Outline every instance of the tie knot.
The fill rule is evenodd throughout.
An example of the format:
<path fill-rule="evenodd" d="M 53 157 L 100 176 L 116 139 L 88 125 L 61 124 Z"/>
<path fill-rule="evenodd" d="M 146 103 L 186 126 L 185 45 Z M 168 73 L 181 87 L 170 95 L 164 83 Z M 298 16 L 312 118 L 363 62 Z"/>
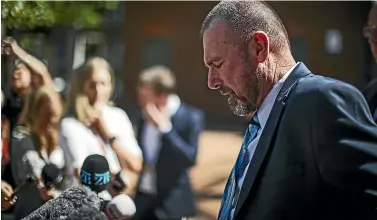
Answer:
<path fill-rule="evenodd" d="M 257 113 L 256 111 L 252 118 L 250 122 L 250 124 L 256 126 L 260 127 L 260 123 L 257 115 Z"/>

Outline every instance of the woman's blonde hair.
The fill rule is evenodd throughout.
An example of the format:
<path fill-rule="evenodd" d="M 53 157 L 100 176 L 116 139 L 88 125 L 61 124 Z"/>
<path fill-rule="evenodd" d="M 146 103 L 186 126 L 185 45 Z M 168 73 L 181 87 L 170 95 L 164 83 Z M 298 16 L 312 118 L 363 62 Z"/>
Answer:
<path fill-rule="evenodd" d="M 90 105 L 89 100 L 87 96 L 84 91 L 84 86 L 87 81 L 91 78 L 93 73 L 96 68 L 105 68 L 109 72 L 111 79 L 112 93 L 114 89 L 114 83 L 115 79 L 113 70 L 110 65 L 105 59 L 99 57 L 95 57 L 88 60 L 74 72 L 69 86 L 67 104 L 66 109 L 69 113 L 73 113 L 76 119 L 81 122 L 85 124 L 91 113 L 93 109 Z M 112 104 L 110 101 L 108 104 Z"/>
<path fill-rule="evenodd" d="M 62 107 L 59 95 L 49 86 L 43 86 L 33 91 L 28 97 L 26 109 L 27 114 L 26 119 L 26 125 L 30 130 L 31 134 L 35 137 L 35 142 L 37 140 L 36 147 L 39 152 L 41 149 L 42 143 L 46 145 L 46 150 L 49 155 L 53 150 L 59 146 L 59 138 L 58 140 L 59 132 L 59 125 L 58 121 L 59 121 L 62 113 Z M 38 127 L 41 120 L 38 116 L 38 114 L 41 108 L 48 103 L 51 103 L 54 107 L 55 110 L 58 110 L 57 115 L 58 119 L 57 123 L 54 125 L 53 130 L 49 133 L 47 137 L 43 137 L 38 131 L 37 127 Z"/>

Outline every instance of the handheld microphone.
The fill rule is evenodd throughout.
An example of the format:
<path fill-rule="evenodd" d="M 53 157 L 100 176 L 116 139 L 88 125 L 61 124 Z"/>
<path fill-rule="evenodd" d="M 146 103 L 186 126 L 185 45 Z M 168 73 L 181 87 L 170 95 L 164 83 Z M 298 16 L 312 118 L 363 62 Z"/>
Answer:
<path fill-rule="evenodd" d="M 110 202 L 108 202 L 104 210 L 105 213 L 109 220 L 118 220 L 130 218 L 134 215 L 136 211 L 136 207 L 133 201 L 128 195 L 124 194 L 120 194 L 112 199 Z"/>
<path fill-rule="evenodd" d="M 62 193 L 59 197 L 50 200 L 22 220 L 46 220 L 44 219 L 55 220 L 64 219 L 74 212 L 80 209 L 84 205 L 100 210 L 101 201 L 95 193 L 87 187 L 83 186 L 76 186 L 78 187 L 73 187 L 62 192 Z"/>
<path fill-rule="evenodd" d="M 59 184 L 62 180 L 63 178 L 61 170 L 54 164 L 46 164 L 41 170 L 41 178 L 45 188 L 48 190 L 51 189 L 51 186 Z M 36 180 L 35 171 L 31 171 L 34 173 L 32 174 L 28 174 L 26 177 L 26 181 L 22 184 L 15 188 L 13 193 L 12 198 L 17 194 L 19 190 L 27 185 L 36 183 Z"/>
<path fill-rule="evenodd" d="M 122 192 L 122 191 L 126 190 L 129 183 L 129 179 L 127 175 L 124 171 L 120 170 L 115 176 L 113 181 L 112 182 L 112 188 L 118 193 Z"/>
<path fill-rule="evenodd" d="M 90 188 L 92 190 L 97 193 L 99 193 L 105 190 L 110 182 L 110 172 L 109 165 L 105 157 L 97 154 L 94 154 L 89 156 L 85 159 L 80 172 L 80 176 L 81 184 L 86 186 Z"/>
<path fill-rule="evenodd" d="M 54 164 L 48 164 L 43 167 L 41 175 L 42 182 L 44 183 L 45 188 L 49 190 L 51 187 L 52 186 L 58 184 L 62 181 L 63 177 L 61 170 Z"/>

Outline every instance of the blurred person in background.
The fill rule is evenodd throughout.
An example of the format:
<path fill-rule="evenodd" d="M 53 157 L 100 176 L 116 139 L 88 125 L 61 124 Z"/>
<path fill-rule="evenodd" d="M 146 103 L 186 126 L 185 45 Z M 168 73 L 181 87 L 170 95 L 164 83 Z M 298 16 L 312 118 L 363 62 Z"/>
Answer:
<path fill-rule="evenodd" d="M 44 63 L 33 56 L 29 54 L 18 45 L 17 41 L 9 37 L 4 40 L 2 45 L 3 53 L 7 55 L 14 55 L 16 59 L 14 62 L 15 68 L 12 74 L 10 90 L 5 89 L 3 90 L 5 98 L 4 105 L 2 109 L 2 113 L 10 122 L 12 131 L 16 124 L 17 125 L 19 121 L 19 117 L 23 108 L 24 102 L 28 94 L 30 94 L 31 90 L 39 87 L 43 85 L 52 86 L 52 80 L 47 68 Z"/>
<path fill-rule="evenodd" d="M 24 123 L 24 119 L 27 113 L 24 108 L 27 97 L 34 88 L 37 88 L 42 85 L 52 85 L 52 81 L 46 65 L 35 57 L 29 54 L 18 45 L 17 41 L 10 37 L 7 37 L 2 43 L 2 54 L 11 56 L 15 58 L 14 65 L 14 70 L 11 77 L 11 83 L 10 87 L 4 86 L 6 84 L 2 82 L 2 90 L 4 97 L 1 115 L 4 122 L 9 123 L 7 133 L 11 134 L 15 126 L 20 123 Z M 2 179 L 6 180 L 11 186 L 16 187 L 12 175 L 10 163 L 6 163 L 2 175 Z M 13 145 L 10 143 L 5 143 L 9 146 Z M 11 153 L 10 148 L 7 152 Z M 9 210 L 11 213 L 12 209 Z"/>
<path fill-rule="evenodd" d="M 14 205 L 17 200 L 17 196 L 14 196 L 14 192 L 12 186 L 10 186 L 7 182 L 3 181 L 1 181 L 1 210 L 4 211 L 8 210 L 10 207 Z"/>
<path fill-rule="evenodd" d="M 8 144 L 9 134 L 9 125 L 8 120 L 2 117 L 1 120 L 1 168 L 2 178 L 3 176 L 3 172 L 4 166 L 8 164 L 9 160 Z M 13 187 L 7 183 L 8 182 L 2 180 L 1 183 L 1 210 L 4 211 L 8 210 L 11 206 L 13 206 L 16 201 L 17 197 L 13 197 Z M 1 106 L 3 106 L 4 100 L 3 92 L 1 92 Z"/>
<path fill-rule="evenodd" d="M 64 155 L 62 150 L 59 146 L 59 123 L 62 111 L 62 107 L 57 93 L 47 86 L 44 86 L 37 89 L 28 97 L 27 108 L 28 113 L 25 125 L 20 125 L 15 128 L 12 136 L 11 163 L 13 174 L 18 190 L 17 195 L 18 199 L 14 211 L 15 219 L 21 219 L 32 212 L 43 204 L 57 194 L 56 189 L 53 188 L 49 189 L 44 186 L 41 175 L 43 167 L 47 164 L 55 164 L 58 168 L 63 169 L 64 165 Z"/>
<path fill-rule="evenodd" d="M 142 111 L 138 126 L 137 137 L 143 152 L 144 164 L 137 186 L 137 190 L 135 199 L 136 213 L 133 219 L 172 219 L 180 219 L 183 217 L 190 217 L 196 215 L 195 198 L 190 182 L 188 171 L 195 164 L 198 148 L 199 137 L 203 129 L 204 117 L 202 111 L 186 104 L 175 94 L 176 82 L 175 76 L 168 68 L 161 66 L 156 66 L 143 70 L 139 77 L 139 83 L 137 88 L 138 104 Z"/>
<path fill-rule="evenodd" d="M 8 164 L 9 160 L 8 143 L 9 143 L 8 138 L 9 140 L 9 124 L 7 119 L 5 119 L 2 115 L 1 122 L 1 168 L 2 178 L 3 176 L 3 171 L 4 167 Z M 1 211 L 5 211 L 15 204 L 17 197 L 13 196 L 14 190 L 13 192 L 13 187 L 7 183 L 8 182 L 2 180 L 1 183 Z M 1 107 L 3 106 L 4 102 L 4 95 L 2 90 L 1 92 Z"/>
<path fill-rule="evenodd" d="M 9 120 L 7 119 L 2 115 L 1 116 L 1 154 L 2 152 L 1 159 L 1 172 L 2 176 L 4 175 L 3 172 L 5 168 L 8 164 L 10 158 L 9 157 L 9 138 L 10 136 L 9 131 L 10 129 L 9 124 Z M 1 92 L 1 107 L 3 106 L 4 102 L 4 95 L 2 91 Z"/>
<path fill-rule="evenodd" d="M 377 62 L 377 6 L 375 2 L 374 1 L 371 9 L 369 13 L 368 22 L 367 26 L 364 29 L 364 35 L 367 39 L 369 43 L 373 57 L 374 57 L 375 62 Z M 373 117 L 376 123 L 377 121 L 377 78 L 375 78 L 368 84 L 367 88 L 364 93 L 365 96 L 373 116 Z"/>
<path fill-rule="evenodd" d="M 69 92 L 67 102 L 67 114 L 62 121 L 61 128 L 60 142 L 66 156 L 68 186 L 73 186 L 79 184 L 80 170 L 86 157 L 93 154 L 103 155 L 107 160 L 109 164 L 111 173 L 116 174 L 120 172 L 126 173 L 127 170 L 137 173 L 141 170 L 142 162 L 142 155 L 133 130 L 132 125 L 127 115 L 122 109 L 112 106 L 110 99 L 112 93 L 114 89 L 114 73 L 108 62 L 104 59 L 96 57 L 86 61 L 75 73 L 69 86 Z"/>

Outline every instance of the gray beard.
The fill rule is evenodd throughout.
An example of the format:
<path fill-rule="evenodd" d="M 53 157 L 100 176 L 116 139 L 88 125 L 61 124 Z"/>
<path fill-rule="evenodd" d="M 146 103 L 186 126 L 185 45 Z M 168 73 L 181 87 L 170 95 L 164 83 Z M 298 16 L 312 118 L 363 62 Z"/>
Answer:
<path fill-rule="evenodd" d="M 235 97 L 229 97 L 228 101 L 230 108 L 235 115 L 240 116 L 244 116 L 252 113 L 256 111 L 256 108 L 254 104 L 251 104 L 240 100 Z"/>
<path fill-rule="evenodd" d="M 249 84 L 247 85 L 249 86 L 245 87 L 249 89 L 247 93 L 246 99 L 248 100 L 244 101 L 243 101 L 239 99 L 235 96 L 231 96 L 228 98 L 228 102 L 231 110 L 232 110 L 235 115 L 240 116 L 244 116 L 253 113 L 257 111 L 257 98 L 260 92 L 261 78 L 262 74 L 260 70 L 258 68 L 255 73 L 255 78 L 253 79 L 246 79 L 245 82 Z"/>

